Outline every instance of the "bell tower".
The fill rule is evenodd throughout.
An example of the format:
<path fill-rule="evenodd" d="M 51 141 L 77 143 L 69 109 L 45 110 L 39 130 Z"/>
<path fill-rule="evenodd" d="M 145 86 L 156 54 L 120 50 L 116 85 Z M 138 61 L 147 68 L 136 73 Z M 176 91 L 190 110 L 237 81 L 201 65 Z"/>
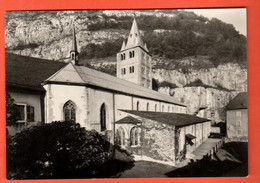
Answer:
<path fill-rule="evenodd" d="M 72 43 L 72 47 L 70 53 L 70 57 L 71 61 L 74 65 L 78 65 L 79 58 L 78 54 L 79 55 L 77 48 L 76 36 L 75 32 L 75 28 L 73 27 Z"/>
<path fill-rule="evenodd" d="M 121 49 L 119 53 L 117 53 L 117 77 L 124 79 L 131 82 L 135 83 L 144 87 L 151 88 L 152 90 L 152 81 L 151 72 L 152 70 L 151 65 L 152 57 L 147 48 L 146 44 L 142 41 L 140 33 L 135 19 L 134 18 L 133 22 L 127 41 L 128 42 L 123 41 Z"/>

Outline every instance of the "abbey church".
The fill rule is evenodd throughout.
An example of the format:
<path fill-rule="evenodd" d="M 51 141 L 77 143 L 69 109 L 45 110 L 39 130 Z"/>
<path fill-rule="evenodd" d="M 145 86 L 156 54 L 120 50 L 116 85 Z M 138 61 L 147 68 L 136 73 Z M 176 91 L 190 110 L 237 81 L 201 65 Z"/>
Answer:
<path fill-rule="evenodd" d="M 93 129 L 105 135 L 108 141 L 114 144 L 117 144 L 133 153 L 136 159 L 144 159 L 169 163 L 175 165 L 181 162 L 186 157 L 195 157 L 192 153 L 204 142 L 208 139 L 211 129 L 211 125 L 210 120 L 187 114 L 186 105 L 172 97 L 156 91 L 152 90 L 152 79 L 151 75 L 152 69 L 152 56 L 149 52 L 147 45 L 142 40 L 136 21 L 134 20 L 129 34 L 127 42 L 123 42 L 121 48 L 117 54 L 117 77 L 112 76 L 86 67 L 79 64 L 79 56 L 75 31 L 73 30 L 72 46 L 69 63 L 59 62 L 22 56 L 6 53 L 6 85 L 7 91 L 14 100 L 18 107 L 19 113 L 16 130 L 20 130 L 38 123 L 49 123 L 56 121 L 72 120 L 78 123 L 87 130 Z M 11 72 L 15 69 L 18 72 Z M 12 133 L 11 128 L 9 132 Z"/>

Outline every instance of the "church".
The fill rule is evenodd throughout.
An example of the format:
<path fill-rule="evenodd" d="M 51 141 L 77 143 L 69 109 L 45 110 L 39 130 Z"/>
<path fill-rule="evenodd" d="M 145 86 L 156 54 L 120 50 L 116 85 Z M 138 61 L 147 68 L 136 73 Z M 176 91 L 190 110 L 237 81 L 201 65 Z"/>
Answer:
<path fill-rule="evenodd" d="M 137 160 L 148 160 L 161 162 L 176 165 L 185 159 L 186 155 L 192 152 L 208 139 L 211 129 L 211 124 L 210 120 L 187 114 L 186 105 L 172 97 L 156 91 L 152 90 L 152 56 L 149 52 L 147 45 L 143 42 L 135 18 L 134 20 L 127 41 L 123 43 L 121 49 L 117 54 L 117 76 L 115 77 L 80 65 L 75 31 L 73 28 L 72 48 L 70 54 L 70 62 L 67 63 L 27 57 L 6 53 L 6 90 L 14 100 L 18 107 L 19 115 L 16 130 L 31 126 L 38 123 L 50 123 L 53 121 L 60 121 L 71 120 L 78 123 L 87 130 L 93 129 L 105 135 L 106 139 L 112 143 L 117 144 L 133 153 Z"/>

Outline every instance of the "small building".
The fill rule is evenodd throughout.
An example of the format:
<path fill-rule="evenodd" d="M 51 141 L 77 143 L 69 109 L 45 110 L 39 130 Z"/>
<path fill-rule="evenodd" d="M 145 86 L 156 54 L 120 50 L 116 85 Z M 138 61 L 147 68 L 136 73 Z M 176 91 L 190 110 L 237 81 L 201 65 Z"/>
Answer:
<path fill-rule="evenodd" d="M 248 137 L 248 120 L 247 101 L 247 92 L 241 92 L 243 93 L 239 93 L 234 99 L 232 99 L 226 107 L 227 111 L 226 112 L 226 117 L 227 137 L 231 139 L 237 139 L 235 140 L 243 139 L 247 139 Z"/>
<path fill-rule="evenodd" d="M 14 100 L 17 107 L 17 114 L 18 120 L 15 126 L 8 126 L 8 134 L 12 135 L 20 131 L 25 128 L 45 121 L 44 108 L 44 98 L 46 92 L 41 83 L 67 64 L 63 62 L 56 62 L 49 60 L 35 58 L 7 53 L 5 54 L 6 84 L 6 90 Z"/>

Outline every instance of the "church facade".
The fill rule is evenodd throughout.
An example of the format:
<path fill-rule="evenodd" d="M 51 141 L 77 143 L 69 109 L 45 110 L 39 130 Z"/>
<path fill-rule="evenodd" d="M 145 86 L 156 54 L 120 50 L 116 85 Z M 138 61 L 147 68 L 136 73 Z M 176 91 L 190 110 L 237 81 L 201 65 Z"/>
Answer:
<path fill-rule="evenodd" d="M 210 133 L 211 124 L 209 120 L 192 115 L 187 114 L 186 105 L 170 96 L 152 90 L 151 64 L 152 58 L 148 50 L 146 45 L 141 38 L 136 21 L 134 20 L 127 42 L 123 42 L 122 47 L 117 56 L 117 77 L 113 76 L 79 65 L 79 61 L 75 31 L 73 30 L 73 45 L 70 54 L 71 62 L 62 66 L 56 68 L 56 72 L 47 77 L 41 81 L 44 99 L 40 101 L 43 110 L 41 119 L 46 123 L 57 121 L 71 120 L 77 122 L 88 130 L 93 129 L 105 135 L 111 143 L 115 143 L 130 151 L 135 155 L 137 159 L 145 159 L 170 163 L 175 165 L 182 161 L 187 153 L 191 153 L 195 149 L 207 139 Z"/>

